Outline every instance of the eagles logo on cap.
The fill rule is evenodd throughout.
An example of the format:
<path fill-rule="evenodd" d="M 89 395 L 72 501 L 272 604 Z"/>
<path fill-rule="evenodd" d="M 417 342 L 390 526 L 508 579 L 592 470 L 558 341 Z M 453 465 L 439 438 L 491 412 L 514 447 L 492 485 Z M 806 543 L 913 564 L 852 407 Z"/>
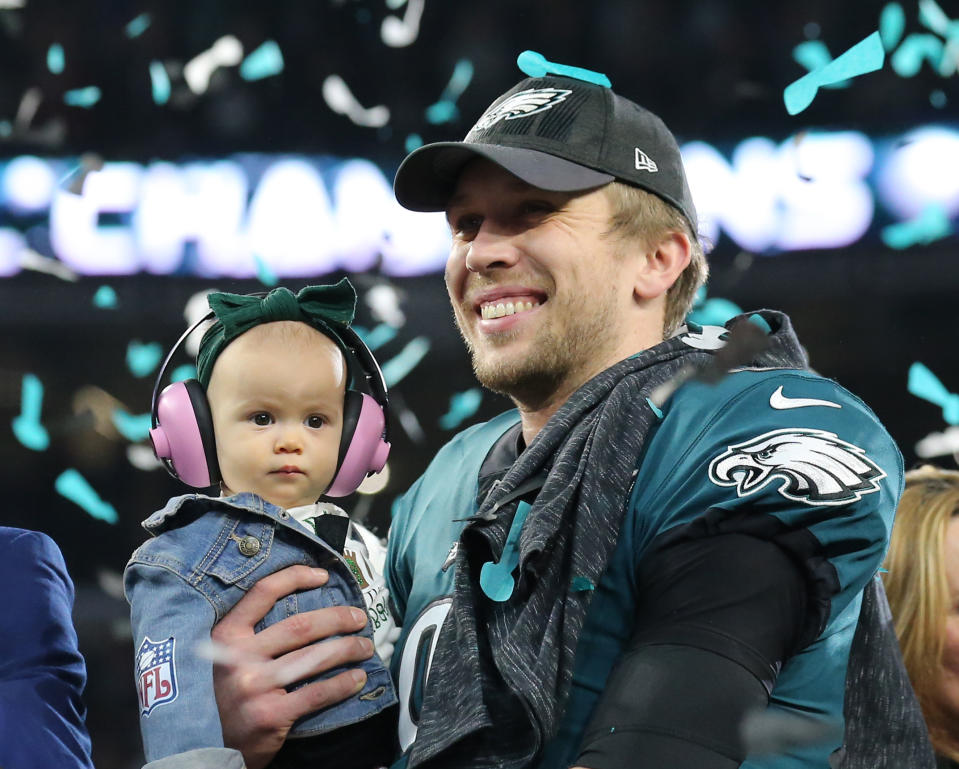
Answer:
<path fill-rule="evenodd" d="M 529 116 L 549 109 L 565 100 L 572 91 L 567 89 L 545 88 L 527 90 L 516 93 L 506 99 L 501 103 L 488 110 L 474 125 L 473 130 L 485 130 L 501 120 L 510 120 Z"/>

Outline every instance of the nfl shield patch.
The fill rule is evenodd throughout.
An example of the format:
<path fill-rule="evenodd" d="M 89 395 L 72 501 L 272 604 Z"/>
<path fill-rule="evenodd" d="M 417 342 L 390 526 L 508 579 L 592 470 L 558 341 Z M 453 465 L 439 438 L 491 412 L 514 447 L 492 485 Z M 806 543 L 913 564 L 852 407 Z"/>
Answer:
<path fill-rule="evenodd" d="M 172 637 L 160 642 L 153 642 L 149 637 L 145 637 L 136 654 L 136 679 L 142 716 L 149 716 L 155 707 L 176 700 L 177 688 L 174 650 L 176 638 Z"/>

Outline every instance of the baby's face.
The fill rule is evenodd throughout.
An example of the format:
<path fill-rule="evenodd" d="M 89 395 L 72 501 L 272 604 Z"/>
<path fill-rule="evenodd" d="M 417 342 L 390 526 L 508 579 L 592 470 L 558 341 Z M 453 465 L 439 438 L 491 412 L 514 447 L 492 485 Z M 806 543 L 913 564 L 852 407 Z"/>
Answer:
<path fill-rule="evenodd" d="M 230 343 L 216 360 L 207 390 L 213 419 L 218 459 L 225 493 L 251 492 L 284 509 L 314 503 L 332 481 L 336 467 L 342 429 L 346 368 L 342 353 L 330 339 L 305 324 L 285 321 L 256 327 Z M 280 333 L 276 327 L 288 324 L 301 327 Z"/>

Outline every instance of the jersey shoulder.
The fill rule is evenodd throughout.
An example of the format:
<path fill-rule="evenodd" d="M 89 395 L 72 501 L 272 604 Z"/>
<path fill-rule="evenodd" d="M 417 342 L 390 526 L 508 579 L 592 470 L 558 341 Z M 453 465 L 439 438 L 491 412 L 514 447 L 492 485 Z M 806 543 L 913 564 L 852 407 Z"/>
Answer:
<path fill-rule="evenodd" d="M 657 532 L 685 523 L 709 509 L 719 507 L 734 515 L 747 509 L 772 513 L 787 525 L 796 525 L 804 518 L 824 518 L 824 508 L 846 511 L 861 501 L 878 516 L 875 522 L 888 532 L 902 485 L 903 467 L 900 451 L 876 416 L 860 399 L 833 381 L 806 370 L 738 370 L 714 385 L 693 381 L 682 387 L 664 407 L 662 422 L 646 446 L 633 501 L 658 500 Z"/>
<path fill-rule="evenodd" d="M 440 494 L 447 494 L 453 489 L 475 495 L 478 472 L 482 463 L 493 444 L 508 429 L 519 421 L 518 411 L 510 410 L 486 422 L 471 426 L 457 434 L 440 449 L 425 471 L 406 492 L 394 502 L 392 514 L 394 528 L 402 523 L 414 508 L 425 508 L 425 499 Z"/>
<path fill-rule="evenodd" d="M 409 489 L 393 502 L 391 524 L 387 542 L 387 581 L 400 617 L 404 615 L 415 573 L 446 576 L 447 572 L 440 568 L 449 557 L 451 544 L 456 542 L 467 518 L 475 512 L 479 470 L 491 447 L 503 433 L 519 421 L 518 411 L 513 410 L 462 431 L 441 448 L 426 470 Z"/>

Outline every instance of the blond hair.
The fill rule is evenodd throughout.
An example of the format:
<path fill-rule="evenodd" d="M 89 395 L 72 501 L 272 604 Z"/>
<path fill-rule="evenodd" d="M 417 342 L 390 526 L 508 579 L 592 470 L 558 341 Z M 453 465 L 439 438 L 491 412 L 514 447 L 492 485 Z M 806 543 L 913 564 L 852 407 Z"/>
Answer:
<path fill-rule="evenodd" d="M 284 320 L 263 323 L 252 328 L 245 332 L 241 336 L 249 335 L 255 342 L 285 345 L 298 345 L 305 350 L 317 342 L 318 337 L 325 337 L 339 346 L 333 338 L 328 334 L 303 321 Z"/>
<path fill-rule="evenodd" d="M 692 306 L 697 289 L 704 284 L 708 275 L 708 267 L 700 239 L 685 216 L 676 208 L 656 195 L 634 186 L 615 181 L 603 187 L 612 209 L 608 234 L 626 239 L 635 238 L 647 246 L 657 242 L 670 232 L 683 232 L 689 237 L 691 248 L 691 261 L 667 292 L 663 334 L 667 339 L 683 323 Z"/>
<path fill-rule="evenodd" d="M 885 567 L 884 583 L 894 618 L 894 625 L 908 673 L 923 712 L 936 752 L 959 759 L 959 737 L 955 726 L 949 728 L 950 718 L 935 695 L 941 678 L 946 618 L 951 602 L 945 567 L 944 546 L 947 527 L 953 516 L 959 514 L 959 472 L 926 465 L 905 474 L 906 486 L 898 507 Z"/>

